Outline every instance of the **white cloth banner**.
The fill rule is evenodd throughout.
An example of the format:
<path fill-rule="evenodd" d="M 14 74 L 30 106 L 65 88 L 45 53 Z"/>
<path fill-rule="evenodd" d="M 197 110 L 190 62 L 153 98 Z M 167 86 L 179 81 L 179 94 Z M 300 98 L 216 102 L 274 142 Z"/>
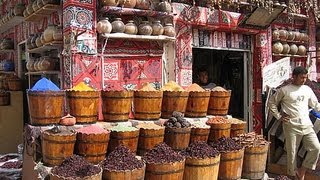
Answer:
<path fill-rule="evenodd" d="M 272 87 L 276 87 L 282 84 L 285 80 L 289 79 L 291 70 L 290 62 L 290 58 L 288 57 L 286 57 L 264 67 L 262 71 L 263 85 L 263 91 L 265 91 L 267 86 Z"/>

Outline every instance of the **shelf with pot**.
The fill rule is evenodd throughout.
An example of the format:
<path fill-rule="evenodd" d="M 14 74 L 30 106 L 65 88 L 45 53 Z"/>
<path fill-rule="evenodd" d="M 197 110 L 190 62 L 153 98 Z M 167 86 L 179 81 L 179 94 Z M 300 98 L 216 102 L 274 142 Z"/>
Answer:
<path fill-rule="evenodd" d="M 0 71 L 0 74 L 15 74 L 15 71 Z"/>
<path fill-rule="evenodd" d="M 41 46 L 36 48 L 26 50 L 30 53 L 42 53 L 46 51 L 54 50 L 62 48 L 63 44 L 63 41 L 50 41 L 52 42 L 45 43 L 45 44 Z"/>
<path fill-rule="evenodd" d="M 26 72 L 25 75 L 39 75 L 50 74 L 54 74 L 52 75 L 57 74 L 58 75 L 62 72 L 58 71 L 37 71 L 35 72 Z"/>
<path fill-rule="evenodd" d="M 37 10 L 26 17 L 23 19 L 26 21 L 36 22 L 42 19 L 43 18 L 48 16 L 62 8 L 61 5 L 51 4 L 47 4 Z"/>
<path fill-rule="evenodd" d="M 21 16 L 13 16 L 12 18 L 0 25 L 0 33 L 2 33 L 14 27 L 19 24 L 21 24 L 24 20 L 25 19 Z"/>
<path fill-rule="evenodd" d="M 112 33 L 110 34 L 102 34 L 102 37 L 106 38 L 115 39 L 129 39 L 142 40 L 140 41 L 147 40 L 164 41 L 173 41 L 177 38 L 173 37 L 171 37 L 163 35 L 154 36 L 150 35 L 133 35 L 122 33 Z"/>
<path fill-rule="evenodd" d="M 309 56 L 305 55 L 298 55 L 284 54 L 280 54 L 272 53 L 273 56 L 286 57 L 301 58 L 306 58 Z"/>
<path fill-rule="evenodd" d="M 290 43 L 301 45 L 302 44 L 303 45 L 307 45 L 310 43 L 307 41 L 298 41 L 286 40 L 276 39 L 271 40 L 274 42 L 280 41 L 281 43 L 285 42 L 288 43 L 292 44 Z"/>

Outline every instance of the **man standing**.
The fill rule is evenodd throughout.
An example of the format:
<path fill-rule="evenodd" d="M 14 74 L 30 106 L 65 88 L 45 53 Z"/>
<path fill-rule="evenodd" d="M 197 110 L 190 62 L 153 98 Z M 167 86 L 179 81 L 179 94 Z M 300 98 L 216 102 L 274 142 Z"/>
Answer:
<path fill-rule="evenodd" d="M 215 86 L 216 88 L 216 84 L 211 82 L 210 82 L 208 74 L 208 71 L 203 67 L 199 70 L 198 74 L 199 84 L 202 88 L 206 89 L 210 89 L 210 90 L 214 88 Z"/>
<path fill-rule="evenodd" d="M 298 180 L 303 180 L 307 169 L 315 170 L 320 150 L 320 146 L 319 141 L 315 132 L 313 129 L 313 125 L 309 117 L 309 107 L 310 107 L 320 112 L 320 105 L 314 93 L 310 87 L 304 84 L 306 81 L 308 71 L 303 67 L 298 66 L 292 72 L 293 82 L 277 90 L 277 91 L 270 99 L 268 103 L 271 112 L 276 119 L 283 121 L 283 129 L 285 137 L 285 145 L 287 152 L 287 171 L 288 175 L 295 176 Z M 307 154 L 303 162 L 301 167 L 297 169 L 296 161 L 298 148 L 301 142 L 307 151 Z M 280 104 L 280 113 L 276 107 Z"/>

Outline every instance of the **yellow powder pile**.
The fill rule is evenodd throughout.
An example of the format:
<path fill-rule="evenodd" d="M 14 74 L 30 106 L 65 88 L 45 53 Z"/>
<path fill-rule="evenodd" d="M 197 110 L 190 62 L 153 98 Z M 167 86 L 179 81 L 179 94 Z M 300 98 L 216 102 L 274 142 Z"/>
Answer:
<path fill-rule="evenodd" d="M 142 87 L 139 91 L 158 91 L 149 83 L 144 83 Z"/>
<path fill-rule="evenodd" d="M 235 118 L 232 118 L 228 120 L 231 122 L 229 123 L 234 124 L 238 124 L 247 123 L 243 121 Z"/>
<path fill-rule="evenodd" d="M 163 91 L 185 91 L 184 89 L 175 82 L 173 81 L 169 81 L 168 83 L 164 85 L 161 89 Z"/>
<path fill-rule="evenodd" d="M 190 85 L 186 90 L 190 92 L 193 91 L 206 91 L 204 89 L 197 84 L 195 83 L 194 83 Z"/>
<path fill-rule="evenodd" d="M 212 91 L 227 91 L 227 90 L 220 86 L 217 86 L 213 88 Z"/>
<path fill-rule="evenodd" d="M 145 129 L 163 129 L 164 127 L 158 125 L 153 123 L 141 123 L 136 126 L 136 127 L 140 129 L 140 128 Z"/>
<path fill-rule="evenodd" d="M 72 88 L 72 90 L 79 91 L 93 91 L 94 89 L 90 87 L 83 82 L 80 83 L 76 85 L 76 86 Z"/>

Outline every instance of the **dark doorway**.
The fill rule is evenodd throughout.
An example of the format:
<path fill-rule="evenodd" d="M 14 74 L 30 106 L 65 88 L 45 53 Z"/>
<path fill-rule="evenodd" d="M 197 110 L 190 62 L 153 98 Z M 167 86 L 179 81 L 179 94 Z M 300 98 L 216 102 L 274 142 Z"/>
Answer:
<path fill-rule="evenodd" d="M 223 87 L 232 91 L 231 98 L 229 106 L 229 112 L 228 114 L 240 119 L 244 119 L 244 64 L 244 52 L 240 51 L 232 51 L 211 49 L 199 48 L 193 48 L 193 82 L 198 83 L 197 75 L 200 68 L 206 67 L 209 75 L 209 80 L 219 86 Z"/>

